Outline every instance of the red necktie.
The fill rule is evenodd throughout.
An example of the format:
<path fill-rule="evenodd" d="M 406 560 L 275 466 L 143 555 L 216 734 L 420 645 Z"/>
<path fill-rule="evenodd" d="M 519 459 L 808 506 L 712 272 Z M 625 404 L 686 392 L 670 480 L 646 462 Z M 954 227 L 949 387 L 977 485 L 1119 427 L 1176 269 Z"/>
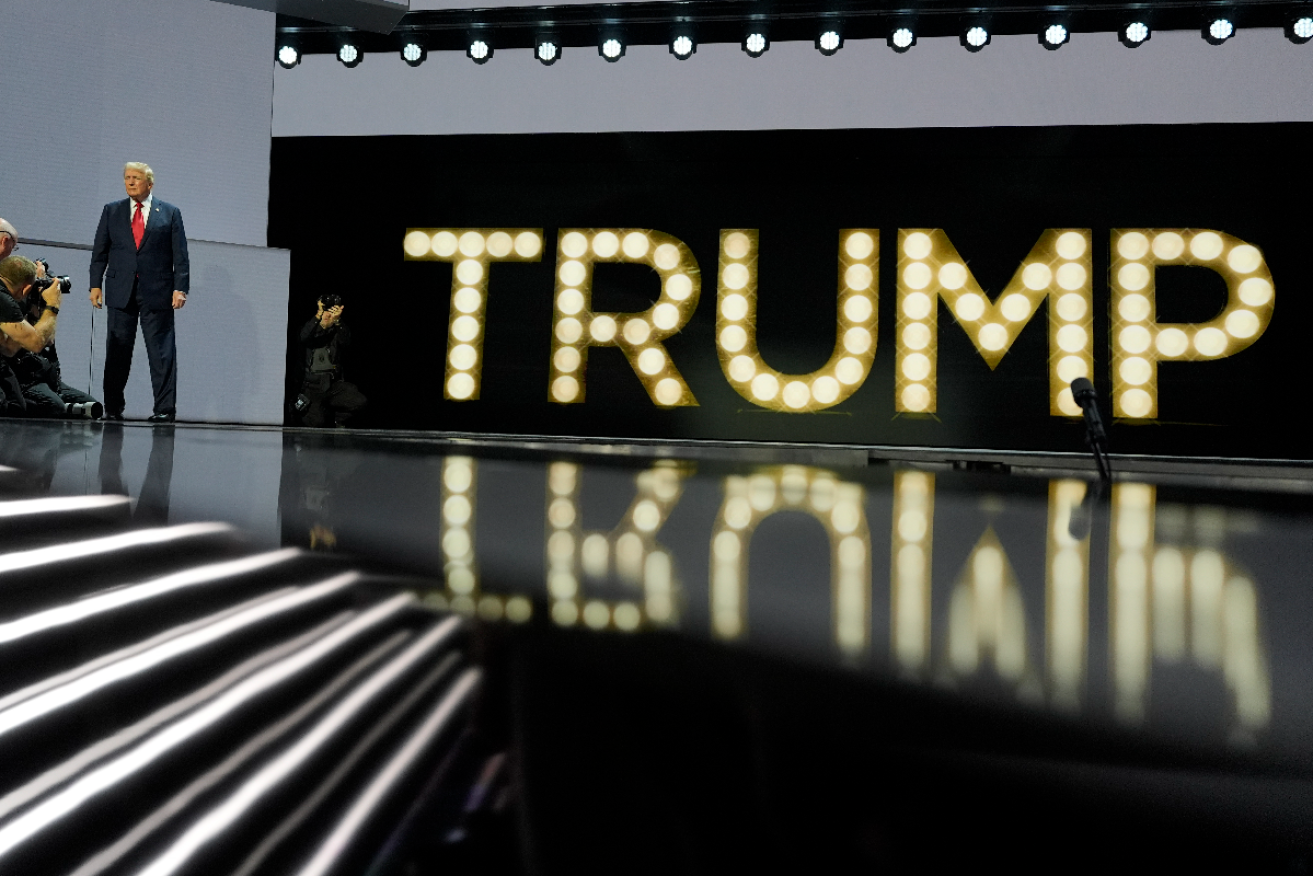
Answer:
<path fill-rule="evenodd" d="M 145 224 L 142 212 L 142 206 L 141 202 L 136 202 L 136 209 L 132 221 L 132 231 L 136 247 L 140 248 L 144 236 Z"/>

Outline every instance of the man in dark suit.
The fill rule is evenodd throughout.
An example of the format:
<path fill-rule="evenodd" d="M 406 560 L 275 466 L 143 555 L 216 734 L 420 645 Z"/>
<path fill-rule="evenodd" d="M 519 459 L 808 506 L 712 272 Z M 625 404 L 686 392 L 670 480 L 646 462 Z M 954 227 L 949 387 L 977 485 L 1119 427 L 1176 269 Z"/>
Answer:
<path fill-rule="evenodd" d="M 95 236 L 90 271 L 90 301 L 98 309 L 108 304 L 107 344 L 104 377 L 104 403 L 106 420 L 122 420 L 125 402 L 124 397 L 139 320 L 145 342 L 154 393 L 154 412 L 149 421 L 161 423 L 174 422 L 176 411 L 176 360 L 174 311 L 184 307 L 189 289 L 189 261 L 182 217 L 176 206 L 153 199 L 154 174 L 149 166 L 132 161 L 125 166 L 124 181 L 128 198 L 105 205 Z"/>

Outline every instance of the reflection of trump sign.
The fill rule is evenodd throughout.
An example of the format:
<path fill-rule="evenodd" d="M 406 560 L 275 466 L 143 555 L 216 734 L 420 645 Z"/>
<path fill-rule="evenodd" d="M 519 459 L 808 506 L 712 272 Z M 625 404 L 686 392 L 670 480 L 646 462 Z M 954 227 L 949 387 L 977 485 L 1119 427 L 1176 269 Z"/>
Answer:
<path fill-rule="evenodd" d="M 1050 414 L 1080 416 L 1068 387 L 1075 377 L 1091 376 L 1094 369 L 1092 239 L 1090 229 L 1045 230 L 1007 286 L 993 298 L 982 289 L 944 231 L 935 228 L 898 230 L 895 408 L 900 412 L 932 413 L 937 410 L 938 297 L 992 370 L 1006 354 L 1022 330 L 1048 302 Z M 1114 415 L 1129 418 L 1156 418 L 1158 362 L 1221 359 L 1245 349 L 1265 331 L 1273 311 L 1274 285 L 1259 248 L 1224 233 L 1197 229 L 1122 229 L 1111 232 L 1112 379 Z M 698 306 L 702 284 L 699 263 L 689 247 L 669 234 L 647 229 L 562 229 L 558 236 L 552 346 L 547 385 L 549 400 L 562 404 L 584 403 L 589 348 L 617 346 L 658 408 L 699 404 L 662 341 L 684 328 Z M 855 392 L 869 376 L 878 338 L 879 231 L 870 228 L 839 231 L 836 340 L 833 353 L 821 368 L 806 374 L 781 374 L 760 355 L 756 341 L 758 235 L 754 229 L 722 230 L 717 268 L 716 341 L 722 370 L 731 387 L 754 405 L 780 412 L 814 412 L 837 405 Z M 454 262 L 445 384 L 445 398 L 461 401 L 479 398 L 487 297 L 493 263 L 542 260 L 543 229 L 482 229 L 411 229 L 403 240 L 407 259 Z M 1156 321 L 1154 271 L 1159 266 L 1190 265 L 1212 268 L 1226 280 L 1229 301 L 1208 323 L 1170 324 Z M 648 310 L 629 313 L 595 313 L 591 307 L 593 267 L 598 262 L 644 263 L 661 277 L 661 296 Z"/>

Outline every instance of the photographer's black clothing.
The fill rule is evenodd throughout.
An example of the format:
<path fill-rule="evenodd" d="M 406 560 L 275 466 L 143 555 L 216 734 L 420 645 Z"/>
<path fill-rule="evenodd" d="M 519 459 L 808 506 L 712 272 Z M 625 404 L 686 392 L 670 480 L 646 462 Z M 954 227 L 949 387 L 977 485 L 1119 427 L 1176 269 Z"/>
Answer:
<path fill-rule="evenodd" d="M 25 411 L 26 405 L 21 386 L 14 368 L 12 357 L 0 356 L 0 416 L 21 416 Z M 14 323 L 24 320 L 24 312 L 19 302 L 8 293 L 4 286 L 0 285 L 0 324 Z"/>
<path fill-rule="evenodd" d="M 358 411 L 365 406 L 367 400 L 354 385 L 342 379 L 342 366 L 345 350 L 351 342 L 350 329 L 341 320 L 329 329 L 322 328 L 318 318 L 312 317 L 301 330 L 300 340 L 305 352 L 305 370 L 301 392 L 308 399 L 309 405 L 301 414 L 302 424 L 313 427 L 332 425 L 343 426 Z"/>
<path fill-rule="evenodd" d="M 25 406 L 24 414 L 28 416 L 59 418 L 70 416 L 69 404 L 96 404 L 96 399 L 87 393 L 65 384 L 62 379 L 57 349 L 53 340 L 38 353 L 22 350 L 7 362 L 18 383 Z M 27 321 L 33 325 L 38 321 L 45 308 L 44 302 L 34 293 L 28 298 Z"/>

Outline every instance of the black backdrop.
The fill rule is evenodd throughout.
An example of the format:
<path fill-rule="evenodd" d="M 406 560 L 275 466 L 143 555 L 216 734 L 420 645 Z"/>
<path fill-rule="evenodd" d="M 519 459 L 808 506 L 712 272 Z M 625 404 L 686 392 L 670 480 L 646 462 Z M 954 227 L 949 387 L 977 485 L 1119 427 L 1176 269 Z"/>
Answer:
<path fill-rule="evenodd" d="M 940 312 L 938 415 L 901 417 L 894 412 L 895 248 L 898 228 L 943 227 L 987 293 L 996 297 L 1045 228 L 1091 227 L 1094 241 L 1095 383 L 1105 395 L 1111 385 L 1107 283 L 1111 228 L 1213 228 L 1263 248 L 1277 291 L 1270 328 L 1250 348 L 1222 361 L 1159 365 L 1160 420 L 1112 424 L 1114 452 L 1313 459 L 1301 418 L 1313 311 L 1306 167 L 1313 127 L 1305 124 L 1225 125 L 335 138 L 277 138 L 273 141 L 269 245 L 292 250 L 287 387 L 294 395 L 302 360 L 295 337 L 326 289 L 343 293 L 355 341 L 348 375 L 372 400 L 365 423 L 379 427 L 587 437 L 779 440 L 1080 451 L 1081 426 L 1048 414 L 1047 311 L 1042 309 L 992 373 L 945 309 Z M 589 357 L 587 403 L 561 406 L 547 401 L 556 233 L 562 227 L 639 227 L 667 231 L 691 246 L 704 274 L 701 303 L 687 327 L 665 343 L 701 406 L 664 411 L 652 404 L 618 349 L 594 349 Z M 720 228 L 760 228 L 758 341 L 767 363 L 788 374 L 823 366 L 833 349 L 839 228 L 881 229 L 880 330 L 873 372 L 854 396 L 828 411 L 805 414 L 769 412 L 740 398 L 721 373 L 714 343 L 717 251 Z M 491 277 L 480 401 L 447 402 L 442 393 L 452 265 L 403 261 L 402 239 L 408 227 L 540 227 L 546 236 L 542 263 L 497 265 Z M 1225 284 L 1205 268 L 1158 269 L 1158 321 L 1205 322 L 1225 305 Z M 657 276 L 640 265 L 598 265 L 595 275 L 593 310 L 642 311 L 659 293 Z"/>

